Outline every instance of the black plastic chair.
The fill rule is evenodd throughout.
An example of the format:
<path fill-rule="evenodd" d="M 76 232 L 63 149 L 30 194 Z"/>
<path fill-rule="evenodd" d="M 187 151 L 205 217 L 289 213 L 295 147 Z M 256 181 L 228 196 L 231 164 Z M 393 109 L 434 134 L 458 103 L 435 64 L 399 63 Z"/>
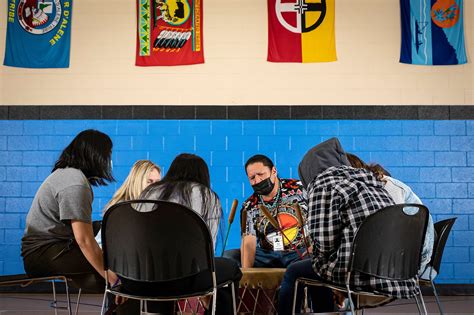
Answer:
<path fill-rule="evenodd" d="M 146 301 L 175 301 L 200 296 L 212 296 L 212 314 L 215 314 L 217 287 L 214 260 L 213 242 L 208 227 L 199 214 L 184 206 L 172 202 L 151 200 L 136 200 L 116 204 L 107 211 L 103 219 L 102 228 L 102 241 L 104 260 L 104 269 L 109 269 L 119 275 L 122 282 L 121 286 L 111 287 L 107 280 L 102 309 L 102 315 L 104 311 L 107 294 L 112 294 L 140 300 L 140 311 L 147 307 Z M 232 284 L 233 308 L 235 314 L 235 292 Z M 173 289 L 173 284 L 179 284 L 179 289 Z M 230 281 L 219 286 L 231 285 Z"/>
<path fill-rule="evenodd" d="M 350 306 L 353 315 L 356 310 L 383 305 L 393 300 L 393 297 L 374 292 L 361 291 L 353 286 L 350 282 L 352 272 L 357 272 L 389 280 L 400 280 L 417 279 L 421 261 L 421 253 L 427 226 L 429 212 L 425 206 L 413 204 L 401 204 L 387 207 L 376 212 L 366 218 L 359 227 L 353 241 L 346 279 L 345 286 L 304 278 L 298 278 L 295 285 L 293 311 L 296 304 L 296 295 L 299 283 L 312 286 L 324 286 L 339 291 L 345 292 L 349 298 Z M 380 304 L 365 306 L 360 303 L 360 296 L 381 297 Z M 419 297 L 415 296 L 417 307 L 420 314 L 427 314 L 421 291 Z M 409 215 L 404 212 L 405 207 L 419 209 L 415 214 Z M 356 306 L 352 299 L 353 294 L 357 300 Z"/>
<path fill-rule="evenodd" d="M 439 309 L 441 314 L 445 314 L 444 313 L 435 285 L 434 280 L 439 273 L 441 264 L 442 257 L 447 240 L 450 232 L 457 218 L 456 217 L 437 222 L 433 225 L 436 233 L 436 237 L 434 243 L 432 256 L 427 268 L 431 268 L 429 270 L 428 279 L 420 279 L 420 285 L 425 286 L 430 286 L 432 289 Z M 433 273 L 435 270 L 436 274 Z"/>

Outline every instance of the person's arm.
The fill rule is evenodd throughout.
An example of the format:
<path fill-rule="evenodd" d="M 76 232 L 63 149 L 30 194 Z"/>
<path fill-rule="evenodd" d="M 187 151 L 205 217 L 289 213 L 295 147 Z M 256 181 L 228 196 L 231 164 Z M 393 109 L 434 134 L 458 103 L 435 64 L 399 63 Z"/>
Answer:
<path fill-rule="evenodd" d="M 256 249 L 256 236 L 252 235 L 244 235 L 242 239 L 241 252 L 241 264 L 242 268 L 249 268 L 253 267 L 255 259 Z"/>
<path fill-rule="evenodd" d="M 92 224 L 76 220 L 71 220 L 71 224 L 74 236 L 75 239 L 82 252 L 87 260 L 101 276 L 105 277 L 104 269 L 102 252 L 96 241 L 94 237 L 92 228 Z M 108 270 L 108 279 L 110 284 L 115 284 L 118 278 L 116 274 Z"/>

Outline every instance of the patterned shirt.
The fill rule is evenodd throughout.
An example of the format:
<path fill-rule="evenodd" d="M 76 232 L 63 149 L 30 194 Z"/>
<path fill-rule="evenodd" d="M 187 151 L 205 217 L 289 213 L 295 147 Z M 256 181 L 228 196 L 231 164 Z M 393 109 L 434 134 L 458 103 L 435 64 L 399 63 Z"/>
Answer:
<path fill-rule="evenodd" d="M 310 235 L 314 241 L 313 252 L 313 268 L 318 275 L 327 281 L 344 286 L 352 243 L 357 229 L 367 216 L 379 210 L 394 203 L 387 191 L 383 188 L 384 184 L 380 181 L 370 172 L 363 169 L 356 169 L 345 166 L 329 168 L 318 176 L 308 187 L 309 197 L 308 203 L 309 211 L 309 229 Z M 380 293 L 399 298 L 411 298 L 417 293 L 416 280 L 412 279 L 404 281 L 393 281 L 366 275 L 354 271 L 350 281 L 353 286 L 361 290 L 374 290 Z"/>
<path fill-rule="evenodd" d="M 253 235 L 257 237 L 257 245 L 263 249 L 273 250 L 273 239 L 277 234 L 278 231 L 271 225 L 259 208 L 260 203 L 265 205 L 273 216 L 277 220 L 288 239 L 283 238 L 284 250 L 292 250 L 292 244 L 298 248 L 304 247 L 304 239 L 302 230 L 298 225 L 298 220 L 294 203 L 297 202 L 300 207 L 304 221 L 306 222 L 307 212 L 307 201 L 306 192 L 299 180 L 289 179 L 279 179 L 280 183 L 279 189 L 276 196 L 266 203 L 261 196 L 255 193 L 246 200 L 242 205 L 241 214 L 245 211 L 247 212 L 246 228 L 245 233 L 249 235 Z"/>

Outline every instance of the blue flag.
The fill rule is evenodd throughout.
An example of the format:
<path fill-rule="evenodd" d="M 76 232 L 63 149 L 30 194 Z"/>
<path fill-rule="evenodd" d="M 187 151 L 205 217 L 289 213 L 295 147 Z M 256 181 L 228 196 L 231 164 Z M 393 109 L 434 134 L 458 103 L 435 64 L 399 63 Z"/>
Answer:
<path fill-rule="evenodd" d="M 7 32 L 4 65 L 16 67 L 35 68 L 65 68 L 69 67 L 70 52 L 70 35 L 72 12 L 72 0 L 8 0 Z"/>
<path fill-rule="evenodd" d="M 465 48 L 463 25 L 463 0 L 400 0 L 401 15 L 402 37 L 401 53 L 400 62 L 403 63 L 425 65 L 446 65 L 465 64 L 467 60 Z"/>

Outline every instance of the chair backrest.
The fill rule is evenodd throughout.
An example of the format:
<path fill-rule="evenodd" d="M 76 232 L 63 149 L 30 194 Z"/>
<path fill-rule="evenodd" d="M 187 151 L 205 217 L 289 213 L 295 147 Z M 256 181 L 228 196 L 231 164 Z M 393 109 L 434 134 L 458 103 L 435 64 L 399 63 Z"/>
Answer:
<path fill-rule="evenodd" d="M 437 273 L 439 273 L 442 257 L 447 240 L 450 232 L 457 218 L 456 217 L 437 222 L 433 225 L 436 233 L 436 237 L 434 243 L 433 249 L 433 253 L 429 265 L 435 269 Z"/>
<path fill-rule="evenodd" d="M 155 282 L 175 280 L 195 275 L 201 272 L 214 272 L 214 260 L 213 243 L 208 227 L 199 214 L 182 205 L 166 201 L 146 200 L 136 200 L 116 204 L 107 211 L 103 219 L 102 228 L 102 241 L 105 270 L 110 269 L 122 277 L 137 281 Z M 137 209 L 145 212 L 140 212 Z"/>
<path fill-rule="evenodd" d="M 349 262 L 349 272 L 353 270 L 377 277 L 382 278 L 396 280 L 406 280 L 416 276 L 420 266 L 421 256 L 421 252 L 428 221 L 428 210 L 424 205 L 410 204 L 400 204 L 384 208 L 372 214 L 365 219 L 359 227 L 356 233 L 352 246 L 351 256 Z"/>

